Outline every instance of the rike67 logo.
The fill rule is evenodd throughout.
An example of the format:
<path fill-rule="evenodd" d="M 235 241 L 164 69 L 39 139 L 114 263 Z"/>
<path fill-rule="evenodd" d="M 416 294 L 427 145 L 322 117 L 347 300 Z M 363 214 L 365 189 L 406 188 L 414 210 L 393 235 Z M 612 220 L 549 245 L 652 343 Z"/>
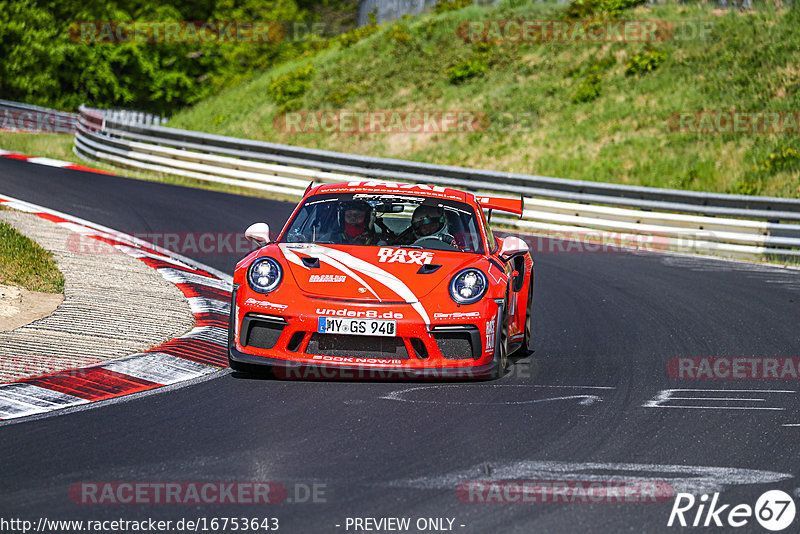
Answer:
<path fill-rule="evenodd" d="M 710 499 L 708 494 L 701 495 L 697 500 L 694 495 L 687 493 L 678 493 L 668 520 L 667 526 L 698 527 L 721 527 L 738 528 L 749 524 L 753 518 L 764 528 L 771 531 L 782 531 L 792 524 L 795 518 L 796 508 L 794 501 L 790 495 L 780 490 L 770 490 L 760 496 L 753 507 L 748 504 L 739 504 L 735 505 L 719 503 L 720 493 L 714 493 Z"/>

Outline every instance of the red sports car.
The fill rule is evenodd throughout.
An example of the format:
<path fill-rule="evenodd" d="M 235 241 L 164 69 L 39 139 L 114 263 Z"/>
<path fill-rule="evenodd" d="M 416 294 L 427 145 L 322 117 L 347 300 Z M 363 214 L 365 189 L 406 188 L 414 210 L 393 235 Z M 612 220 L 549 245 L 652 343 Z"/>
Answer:
<path fill-rule="evenodd" d="M 229 330 L 229 360 L 232 369 L 249 373 L 267 368 L 281 377 L 396 378 L 497 378 L 506 373 L 509 353 L 527 354 L 531 344 L 531 311 L 533 291 L 533 262 L 526 243 L 515 237 L 494 237 L 483 211 L 499 210 L 522 214 L 522 199 L 482 197 L 439 186 L 362 181 L 310 186 L 277 239 L 270 242 L 267 224 L 253 224 L 245 234 L 262 246 L 236 264 Z"/>

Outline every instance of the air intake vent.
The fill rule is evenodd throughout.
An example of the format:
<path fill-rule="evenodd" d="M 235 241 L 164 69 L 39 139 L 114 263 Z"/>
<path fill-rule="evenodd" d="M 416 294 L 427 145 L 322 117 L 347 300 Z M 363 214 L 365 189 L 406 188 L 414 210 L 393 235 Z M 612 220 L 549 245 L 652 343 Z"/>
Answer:
<path fill-rule="evenodd" d="M 299 349 L 306 333 L 299 331 L 293 334 L 289 341 L 286 348 L 290 351 L 295 352 Z"/>
<path fill-rule="evenodd" d="M 417 338 L 410 338 L 409 340 L 416 357 L 419 359 L 428 359 L 428 352 L 426 347 L 422 340 Z"/>
<path fill-rule="evenodd" d="M 306 354 L 351 357 L 387 359 L 410 359 L 402 338 L 374 336 L 340 335 L 313 333 L 310 339 L 306 350 Z"/>
<path fill-rule="evenodd" d="M 480 333 L 477 327 L 469 325 L 467 326 L 460 326 L 448 327 L 441 329 L 435 329 L 431 333 L 444 357 L 452 360 L 479 359 L 481 355 L 481 344 Z"/>
<path fill-rule="evenodd" d="M 304 265 L 310 268 L 318 268 L 320 267 L 320 263 L 319 258 L 313 257 L 302 257 L 302 261 Z"/>
<path fill-rule="evenodd" d="M 241 333 L 242 344 L 248 346 L 263 349 L 270 349 L 274 347 L 278 340 L 286 324 L 284 320 L 280 318 L 266 317 L 253 314 L 247 314 L 242 322 Z"/>

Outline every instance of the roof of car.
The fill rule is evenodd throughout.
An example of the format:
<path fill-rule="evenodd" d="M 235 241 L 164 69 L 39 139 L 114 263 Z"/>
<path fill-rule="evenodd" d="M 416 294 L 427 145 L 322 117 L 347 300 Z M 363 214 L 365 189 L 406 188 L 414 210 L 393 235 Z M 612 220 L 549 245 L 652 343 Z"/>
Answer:
<path fill-rule="evenodd" d="M 313 188 L 309 193 L 313 194 L 336 193 L 366 193 L 399 194 L 452 200 L 462 202 L 467 202 L 468 196 L 472 198 L 471 194 L 458 190 L 438 186 L 422 184 L 410 184 L 364 180 L 320 185 Z"/>

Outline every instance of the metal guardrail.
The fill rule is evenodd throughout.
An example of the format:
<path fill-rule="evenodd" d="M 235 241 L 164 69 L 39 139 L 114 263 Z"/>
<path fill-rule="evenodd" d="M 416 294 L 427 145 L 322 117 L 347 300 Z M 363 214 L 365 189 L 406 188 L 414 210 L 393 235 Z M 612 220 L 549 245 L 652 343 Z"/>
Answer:
<path fill-rule="evenodd" d="M 78 120 L 78 114 L 4 100 L 0 100 L 0 130 L 28 132 L 61 133 L 76 133 Z"/>
<path fill-rule="evenodd" d="M 774 255 L 800 257 L 800 200 L 697 192 L 602 183 L 481 170 L 347 154 L 215 135 L 164 127 L 135 115 L 82 107 L 73 151 L 81 157 L 149 171 L 161 172 L 299 197 L 310 181 L 323 182 L 349 181 L 357 177 L 372 179 L 441 185 L 477 192 L 524 196 L 526 209 L 521 220 L 495 219 L 506 224 L 556 236 L 603 240 L 610 235 L 632 235 L 656 237 L 658 248 L 752 258 Z"/>

